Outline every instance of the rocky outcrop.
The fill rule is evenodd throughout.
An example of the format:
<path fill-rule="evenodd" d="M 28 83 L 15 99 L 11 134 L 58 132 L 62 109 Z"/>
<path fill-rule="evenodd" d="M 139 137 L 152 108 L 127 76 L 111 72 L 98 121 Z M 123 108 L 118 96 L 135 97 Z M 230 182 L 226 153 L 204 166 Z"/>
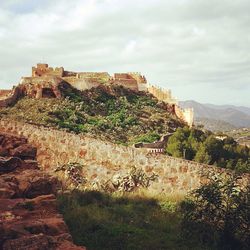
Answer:
<path fill-rule="evenodd" d="M 40 250 L 44 249 L 73 250 L 83 250 L 84 248 L 76 246 L 72 243 L 72 238 L 62 217 L 58 212 L 57 208 L 55 195 L 59 187 L 59 183 L 56 178 L 49 175 L 41 171 L 38 167 L 36 159 L 36 149 L 27 143 L 27 139 L 20 137 L 20 138 L 7 134 L 0 134 L 0 249 L 7 250 Z"/>

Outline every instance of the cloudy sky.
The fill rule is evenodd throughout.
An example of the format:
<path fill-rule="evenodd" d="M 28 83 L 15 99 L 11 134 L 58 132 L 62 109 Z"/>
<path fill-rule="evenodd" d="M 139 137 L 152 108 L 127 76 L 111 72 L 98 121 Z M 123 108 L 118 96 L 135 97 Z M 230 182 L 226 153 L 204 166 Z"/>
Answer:
<path fill-rule="evenodd" d="M 139 71 L 146 75 L 149 82 L 163 87 L 172 89 L 173 94 L 181 100 L 193 99 L 202 103 L 229 104 L 250 106 L 250 0 L 116 0 L 42 0 L 0 0 L 0 88 L 8 88 L 19 81 L 20 77 L 30 75 L 31 66 L 39 62 L 45 62 L 53 66 L 64 66 L 67 70 L 82 71 L 107 71 L 111 73 L 116 72 Z"/>

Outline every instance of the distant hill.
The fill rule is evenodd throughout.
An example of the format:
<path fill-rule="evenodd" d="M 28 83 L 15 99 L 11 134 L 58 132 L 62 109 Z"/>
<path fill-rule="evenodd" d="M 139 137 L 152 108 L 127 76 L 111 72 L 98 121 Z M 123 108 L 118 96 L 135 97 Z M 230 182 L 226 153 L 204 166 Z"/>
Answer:
<path fill-rule="evenodd" d="M 221 105 L 207 104 L 203 104 L 207 107 L 211 107 L 210 108 L 223 110 L 224 109 L 232 109 L 240 111 L 249 115 L 250 115 L 250 108 L 248 107 L 241 106 L 227 105 Z"/>
<path fill-rule="evenodd" d="M 206 128 L 213 126 L 213 131 L 218 130 L 227 130 L 230 126 L 238 128 L 245 127 L 250 127 L 250 108 L 246 107 L 229 105 L 202 104 L 192 100 L 180 102 L 180 106 L 184 108 L 193 108 L 195 115 L 195 120 L 199 122 L 203 121 Z M 222 122 L 227 122 L 225 123 Z"/>
<path fill-rule="evenodd" d="M 217 120 L 209 118 L 196 118 L 195 120 L 195 124 L 198 125 L 204 125 L 206 129 L 207 129 L 214 132 L 219 131 L 230 131 L 236 129 L 237 129 L 237 127 L 232 125 L 232 124 L 225 122 L 226 121 Z"/>

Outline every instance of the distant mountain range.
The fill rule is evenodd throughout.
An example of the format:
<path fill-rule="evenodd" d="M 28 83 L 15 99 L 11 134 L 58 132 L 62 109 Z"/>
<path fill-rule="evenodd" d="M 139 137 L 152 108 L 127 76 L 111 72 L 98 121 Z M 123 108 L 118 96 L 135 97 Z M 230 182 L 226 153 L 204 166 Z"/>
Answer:
<path fill-rule="evenodd" d="M 183 101 L 179 103 L 182 108 L 194 108 L 195 117 L 194 117 L 197 124 L 204 124 L 205 128 L 209 129 L 213 131 L 220 130 L 227 131 L 225 130 L 230 130 L 235 128 L 250 127 L 250 108 L 241 106 L 225 105 L 204 104 L 191 100 L 187 101 Z"/>

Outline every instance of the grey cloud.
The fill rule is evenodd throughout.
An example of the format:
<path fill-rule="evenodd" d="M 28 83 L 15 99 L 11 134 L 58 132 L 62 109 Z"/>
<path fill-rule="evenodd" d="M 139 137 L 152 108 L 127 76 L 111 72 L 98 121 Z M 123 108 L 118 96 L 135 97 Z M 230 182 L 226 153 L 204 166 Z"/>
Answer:
<path fill-rule="evenodd" d="M 62 65 L 71 70 L 105 70 L 113 72 L 118 71 L 140 71 L 146 75 L 150 82 L 172 88 L 175 95 L 180 99 L 194 99 L 204 102 L 212 100 L 216 103 L 234 103 L 241 92 L 241 104 L 250 106 L 250 100 L 246 93 L 249 89 L 250 75 L 250 35 L 249 31 L 250 19 L 248 12 L 250 8 L 250 2 L 245 0 L 231 1 L 168 0 L 128 1 L 109 0 L 105 1 L 75 1 L 58 0 L 44 2 L 42 8 L 38 5 L 20 8 L 20 12 L 13 6 L 1 3 L 0 7 L 4 6 L 0 11 L 0 52 L 1 56 L 0 65 L 2 70 L 0 76 L 0 83 L 7 87 L 10 83 L 17 82 L 20 76 L 29 73 L 31 65 L 39 61 L 45 61 L 55 66 Z M 213 97 L 209 92 L 215 90 Z"/>

